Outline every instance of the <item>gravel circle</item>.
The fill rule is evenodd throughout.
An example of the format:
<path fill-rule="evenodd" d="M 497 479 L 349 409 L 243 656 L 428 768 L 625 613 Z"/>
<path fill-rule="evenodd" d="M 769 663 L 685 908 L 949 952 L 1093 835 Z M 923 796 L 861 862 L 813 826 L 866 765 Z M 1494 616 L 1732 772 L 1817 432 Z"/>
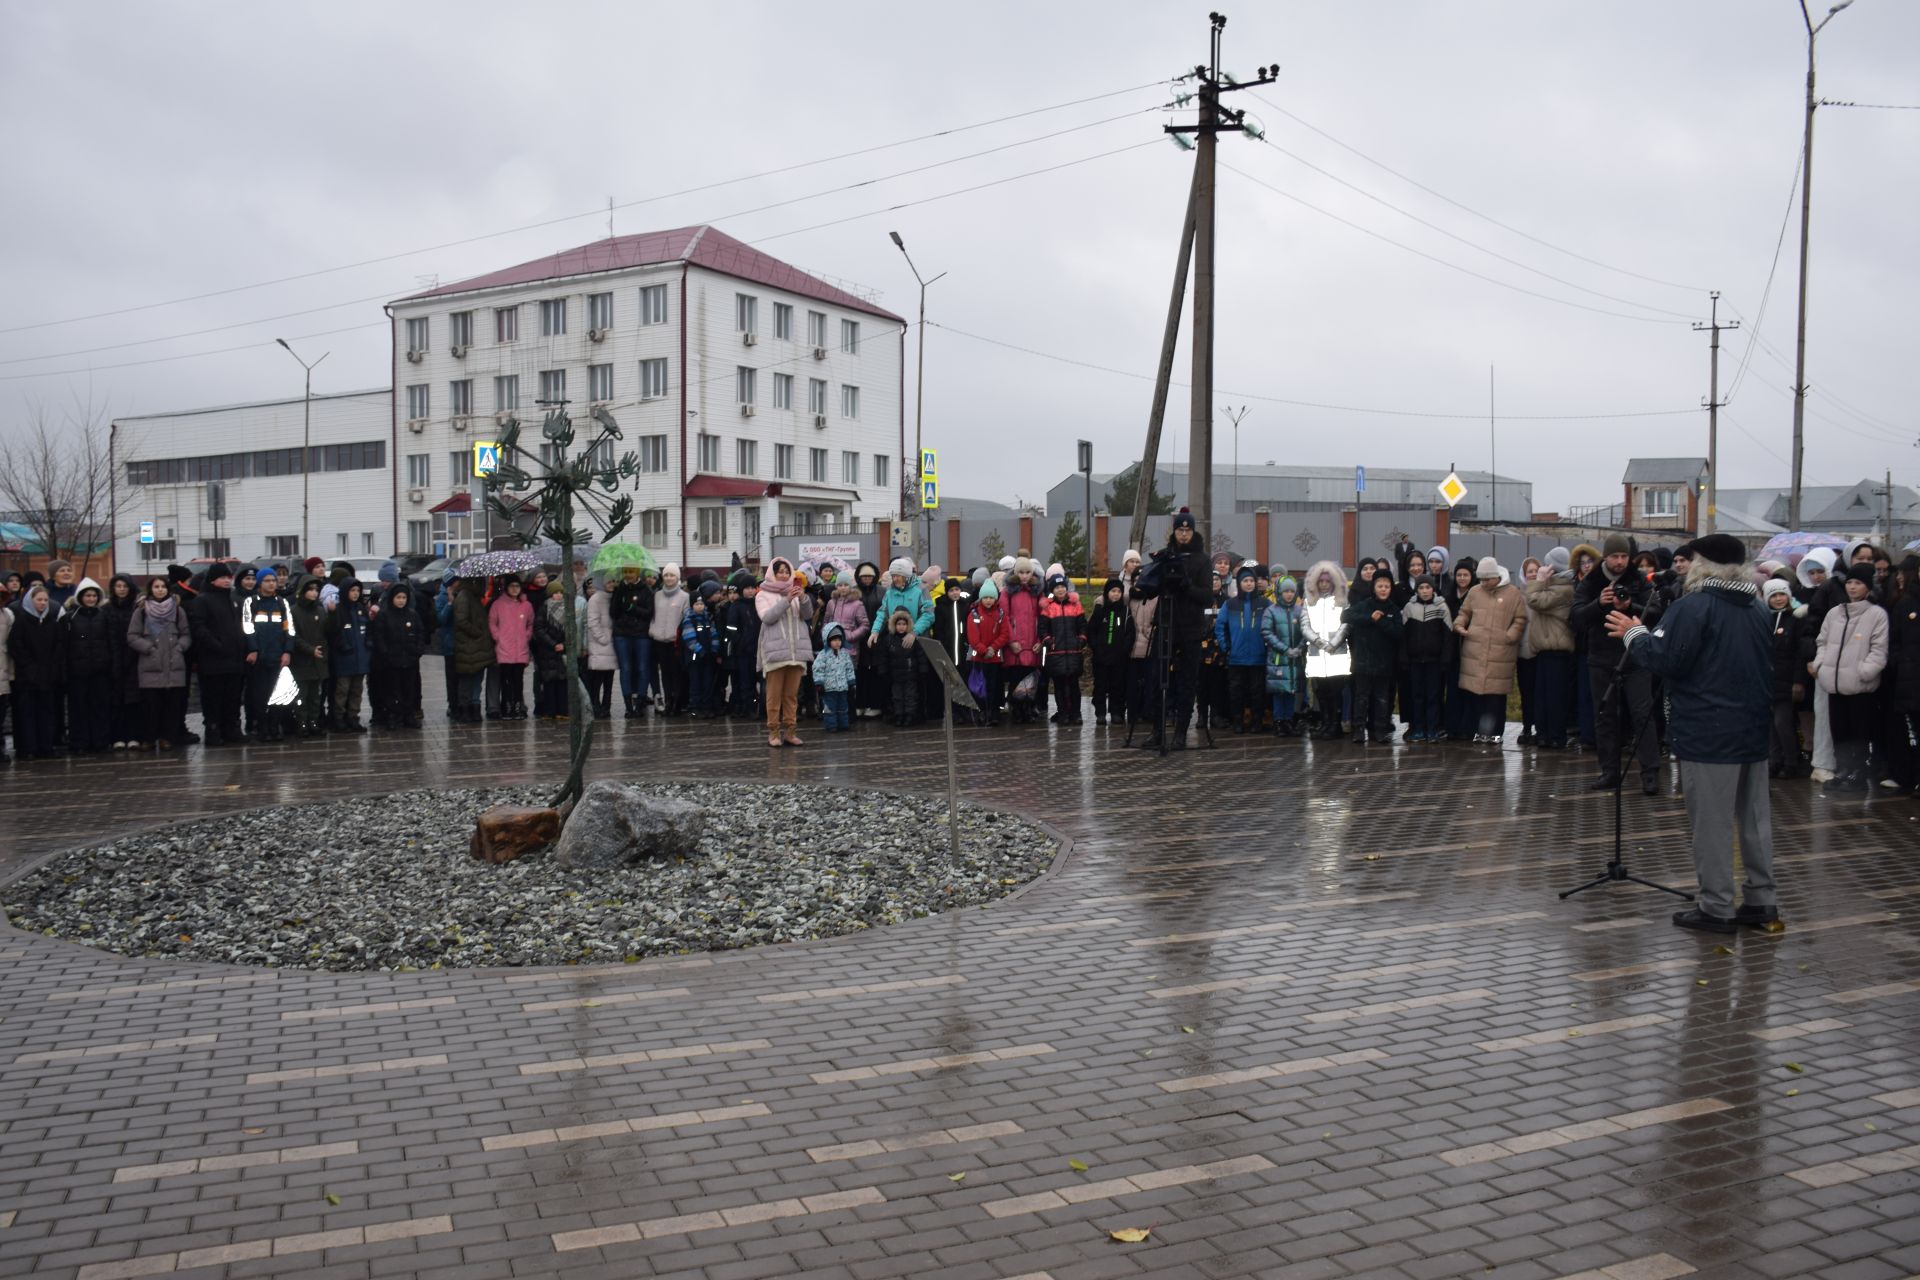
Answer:
<path fill-rule="evenodd" d="M 945 801 L 829 788 L 675 783 L 642 789 L 696 803 L 709 814 L 697 853 L 609 871 L 567 871 L 542 852 L 496 867 L 471 858 L 467 845 L 478 813 L 491 804 L 543 804 L 547 789 L 529 787 L 437 790 L 282 807 L 170 827 L 59 855 L 0 891 L 0 906 L 15 927 L 125 955 L 309 970 L 352 971 L 605 963 L 842 935 L 1004 897 L 1045 870 L 1057 852 L 1056 842 L 1032 821 L 962 805 L 960 862 L 949 857 Z"/>

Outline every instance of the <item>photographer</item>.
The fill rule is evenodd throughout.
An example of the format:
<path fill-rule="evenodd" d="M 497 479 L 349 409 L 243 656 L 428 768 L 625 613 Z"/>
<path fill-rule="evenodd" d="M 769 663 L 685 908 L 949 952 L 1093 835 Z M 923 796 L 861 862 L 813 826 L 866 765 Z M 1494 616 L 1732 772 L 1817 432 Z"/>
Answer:
<path fill-rule="evenodd" d="M 1634 732 L 1643 791 L 1648 797 L 1659 794 L 1658 739 L 1646 727 L 1653 714 L 1653 674 L 1644 668 L 1620 669 L 1626 647 L 1608 626 L 1609 614 L 1620 613 L 1647 627 L 1658 623 L 1660 611 L 1651 582 L 1632 571 L 1633 542 L 1626 534 L 1614 533 L 1605 540 L 1601 565 L 1577 583 L 1570 618 L 1575 633 L 1586 635 L 1591 694 L 1596 714 L 1600 776 L 1589 789 L 1598 791 L 1610 789 L 1619 783 L 1622 766 L 1622 701 Z"/>
<path fill-rule="evenodd" d="M 1155 564 L 1146 573 L 1155 573 L 1167 632 L 1162 650 L 1157 636 L 1150 665 L 1149 717 L 1157 713 L 1163 674 L 1159 664 L 1165 661 L 1165 732 L 1172 735 L 1165 745 L 1176 750 L 1185 749 L 1200 667 L 1202 643 L 1211 630 L 1207 612 L 1213 603 L 1212 568 L 1192 512 L 1184 507 L 1174 517 L 1168 545 L 1154 557 Z M 1143 746 L 1158 751 L 1163 742 L 1159 727 Z"/>

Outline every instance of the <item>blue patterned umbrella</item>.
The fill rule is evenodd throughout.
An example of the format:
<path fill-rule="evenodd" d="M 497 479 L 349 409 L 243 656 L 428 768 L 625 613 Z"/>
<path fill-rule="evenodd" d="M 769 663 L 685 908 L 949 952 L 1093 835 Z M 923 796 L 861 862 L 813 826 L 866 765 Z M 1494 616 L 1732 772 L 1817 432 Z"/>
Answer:
<path fill-rule="evenodd" d="M 461 578 L 488 578 L 509 574 L 530 573 L 541 568 L 544 562 L 538 553 L 526 550 L 502 550 L 479 553 L 460 562 L 455 575 Z"/>
<path fill-rule="evenodd" d="M 1833 535 L 1815 532 L 1786 532 L 1773 537 L 1764 545 L 1756 560 L 1777 560 L 1790 564 L 1796 564 L 1812 549 L 1824 547 L 1838 551 L 1844 548 L 1845 541 Z"/>

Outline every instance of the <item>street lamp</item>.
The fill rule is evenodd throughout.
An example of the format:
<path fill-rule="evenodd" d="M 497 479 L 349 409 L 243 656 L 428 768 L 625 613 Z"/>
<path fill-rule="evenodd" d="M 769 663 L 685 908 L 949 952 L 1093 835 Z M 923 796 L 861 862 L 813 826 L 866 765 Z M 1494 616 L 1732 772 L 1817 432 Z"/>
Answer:
<path fill-rule="evenodd" d="M 1234 471 L 1231 491 L 1236 514 L 1238 509 L 1238 431 L 1242 420 L 1250 410 L 1250 406 L 1242 406 L 1236 410 L 1229 406 L 1223 406 L 1222 411 L 1229 419 L 1234 429 L 1233 442 L 1233 465 Z"/>
<path fill-rule="evenodd" d="M 303 487 L 301 553 L 303 557 L 311 555 L 309 518 L 310 510 L 310 472 L 311 378 L 312 370 L 331 353 L 325 353 L 310 364 L 300 358 L 283 338 L 275 338 L 276 343 L 286 350 L 305 369 L 305 383 L 303 413 L 302 479 Z"/>
<path fill-rule="evenodd" d="M 1793 442 L 1790 495 L 1787 526 L 1791 531 L 1800 529 L 1803 476 L 1807 294 L 1809 230 L 1812 173 L 1814 115 L 1816 106 L 1815 85 L 1815 39 L 1832 18 L 1851 4 L 1853 0 L 1838 0 L 1818 24 L 1813 23 L 1804 0 L 1799 1 L 1808 34 L 1804 137 L 1802 164 L 1798 302 L 1793 419 Z"/>
<path fill-rule="evenodd" d="M 924 366 L 925 299 L 927 287 L 948 273 L 944 272 L 929 279 L 922 278 L 906 249 L 901 235 L 896 231 L 890 231 L 889 236 L 906 260 L 919 286 L 919 317 L 917 347 L 916 392 L 916 438 L 915 467 L 916 489 L 922 489 L 920 468 L 924 455 L 923 448 Z M 932 557 L 931 511 L 925 513 L 926 523 L 926 559 L 930 564 Z"/>

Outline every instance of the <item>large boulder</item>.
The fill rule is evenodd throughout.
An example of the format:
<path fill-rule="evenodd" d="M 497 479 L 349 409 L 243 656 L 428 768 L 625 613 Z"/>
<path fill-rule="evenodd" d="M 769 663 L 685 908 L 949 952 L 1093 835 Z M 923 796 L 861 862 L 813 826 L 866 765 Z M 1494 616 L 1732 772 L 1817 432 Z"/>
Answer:
<path fill-rule="evenodd" d="M 474 858 L 493 864 L 506 863 L 550 845 L 559 838 L 562 830 L 560 815 L 556 809 L 495 805 L 482 812 L 470 841 L 470 853 Z"/>
<path fill-rule="evenodd" d="M 567 818 L 553 855 L 560 866 L 572 869 L 608 869 L 624 866 L 651 857 L 693 853 L 704 831 L 705 813 L 689 802 L 651 795 L 634 786 L 606 781 L 589 782 Z"/>

